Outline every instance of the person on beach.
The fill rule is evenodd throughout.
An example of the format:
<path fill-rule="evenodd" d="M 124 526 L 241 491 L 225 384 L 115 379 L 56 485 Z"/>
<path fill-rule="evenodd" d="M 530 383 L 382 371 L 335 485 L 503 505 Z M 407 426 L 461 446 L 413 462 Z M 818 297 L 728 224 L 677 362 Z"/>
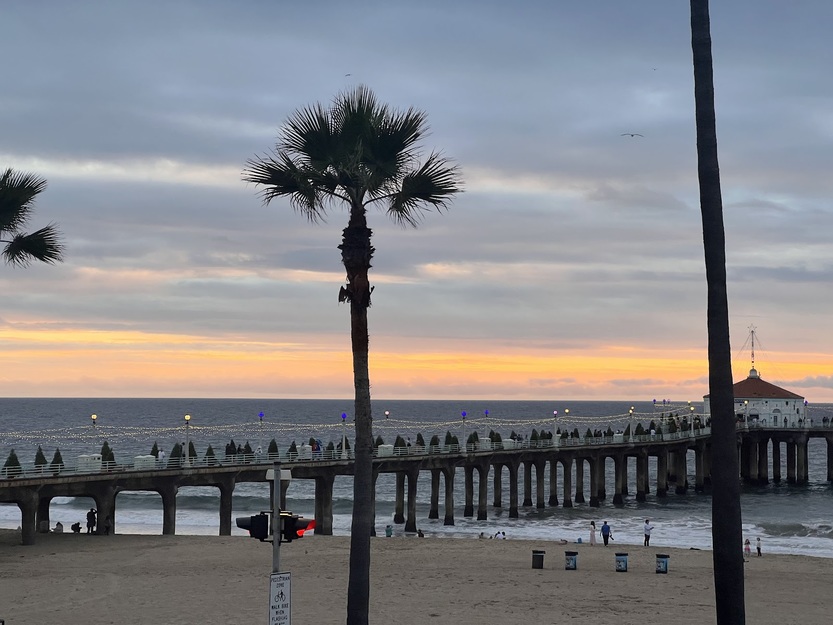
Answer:
<path fill-rule="evenodd" d="M 644 528 L 644 546 L 648 547 L 650 544 L 651 532 L 654 528 L 650 523 L 650 519 L 645 519 Z"/>
<path fill-rule="evenodd" d="M 63 527 L 62 523 L 59 521 L 55 523 L 57 524 L 53 530 L 54 533 L 63 533 Z"/>
<path fill-rule="evenodd" d="M 608 541 L 613 539 L 610 526 L 607 523 L 607 521 L 604 521 L 601 527 L 601 534 L 603 541 L 604 546 L 608 546 Z"/>
<path fill-rule="evenodd" d="M 77 522 L 71 525 L 71 529 L 73 533 L 79 534 L 81 530 L 81 526 L 80 522 Z"/>
<path fill-rule="evenodd" d="M 590 526 L 591 524 L 590 531 L 590 546 L 595 546 L 597 542 L 596 537 L 597 527 L 596 529 L 595 521 L 591 521 Z"/>
<path fill-rule="evenodd" d="M 745 558 L 751 556 L 751 544 L 749 539 L 747 538 L 744 543 L 744 554 Z"/>
<path fill-rule="evenodd" d="M 761 541 L 760 537 L 756 537 L 756 546 L 757 556 L 760 557 L 762 556 L 762 550 Z"/>
<path fill-rule="evenodd" d="M 93 534 L 95 529 L 96 523 L 96 516 L 97 512 L 93 507 L 89 511 L 86 516 L 87 524 L 87 534 Z"/>

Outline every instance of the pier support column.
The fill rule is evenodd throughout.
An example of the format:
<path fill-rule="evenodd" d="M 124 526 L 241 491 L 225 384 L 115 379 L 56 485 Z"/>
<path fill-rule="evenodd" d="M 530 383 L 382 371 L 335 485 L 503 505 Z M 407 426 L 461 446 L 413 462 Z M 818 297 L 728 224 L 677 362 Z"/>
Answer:
<path fill-rule="evenodd" d="M 698 443 L 695 449 L 695 492 L 701 493 L 705 491 L 704 478 L 705 468 L 704 470 L 705 460 L 705 444 Z"/>
<path fill-rule="evenodd" d="M 524 492 L 523 507 L 533 506 L 532 497 L 532 463 L 529 461 L 524 461 Z"/>
<path fill-rule="evenodd" d="M 773 481 L 776 483 L 780 483 L 781 479 L 781 454 L 780 441 L 773 438 L 772 441 L 772 469 Z"/>
<path fill-rule="evenodd" d="M 535 469 L 536 485 L 536 505 L 537 509 L 545 509 L 545 481 L 544 477 L 546 465 L 545 466 L 545 461 L 536 461 L 534 465 Z"/>
<path fill-rule="evenodd" d="M 806 440 L 796 443 L 796 450 L 797 454 L 796 463 L 796 482 L 799 484 L 804 484 L 808 483 L 808 465 L 807 442 Z"/>
<path fill-rule="evenodd" d="M 232 501 L 235 484 L 235 480 L 231 475 L 218 480 L 217 486 L 220 492 L 219 521 L 219 536 L 227 536 L 231 535 L 232 525 Z M 271 495 L 274 490 L 274 481 L 270 483 L 270 506 L 272 499 Z"/>
<path fill-rule="evenodd" d="M 705 487 L 710 487 L 712 483 L 711 479 L 712 467 L 712 452 L 710 443 L 707 442 L 704 446 L 703 451 L 703 459 L 704 457 L 703 467 L 704 475 L 703 479 Z"/>
<path fill-rule="evenodd" d="M 606 481 L 605 468 L 606 458 L 603 456 L 599 458 L 600 462 L 597 478 L 596 496 L 600 502 L 606 500 Z"/>
<path fill-rule="evenodd" d="M 558 506 L 557 487 L 557 467 L 558 463 L 555 458 L 551 458 L 549 462 L 550 473 L 549 484 L 549 497 L 548 504 L 553 507 Z"/>
<path fill-rule="evenodd" d="M 595 457 L 590 459 L 590 494 L 589 505 L 592 507 L 599 507 L 600 504 L 598 494 L 598 487 L 599 476 L 604 470 L 604 456 L 600 457 Z"/>
<path fill-rule="evenodd" d="M 626 477 L 626 470 L 625 470 L 627 459 L 624 454 L 617 454 L 613 457 L 614 461 L 615 480 L 614 481 L 614 494 L 613 501 L 614 505 L 622 505 L 624 502 L 624 484 Z"/>
<path fill-rule="evenodd" d="M 507 465 L 509 476 L 510 489 L 509 512 L 509 518 L 519 518 L 518 509 L 518 480 L 519 466 L 517 461 L 513 461 Z"/>
<path fill-rule="evenodd" d="M 672 450 L 667 450 L 666 473 L 666 485 L 669 483 L 676 483 L 677 479 L 676 468 L 677 470 L 676 452 Z"/>
<path fill-rule="evenodd" d="M 787 467 L 787 480 L 788 484 L 792 484 L 796 483 L 796 444 L 792 441 L 787 441 L 786 445 Z"/>
<path fill-rule="evenodd" d="M 487 520 L 488 488 L 488 482 L 489 464 L 485 464 L 477 467 L 478 475 L 478 501 L 477 520 Z"/>
<path fill-rule="evenodd" d="M 395 524 L 401 524 L 405 522 L 404 511 L 405 489 L 405 472 L 403 471 L 396 472 L 395 499 L 395 507 L 394 518 L 393 520 Z"/>
<path fill-rule="evenodd" d="M 371 537 L 377 536 L 375 521 L 376 519 L 376 487 L 379 473 L 379 469 L 375 464 L 372 469 L 372 480 L 371 503 L 371 515 L 373 520 L 370 533 Z"/>
<path fill-rule="evenodd" d="M 407 471 L 407 480 L 408 484 L 407 495 L 407 516 L 404 528 L 406 532 L 417 532 L 417 516 L 416 512 L 417 500 L 417 485 L 420 471 L 418 466 Z"/>
<path fill-rule="evenodd" d="M 744 483 L 748 483 L 750 479 L 749 469 L 750 463 L 750 450 L 748 437 L 745 436 L 741 441 L 740 450 L 739 466 L 740 468 L 740 476 Z"/>
<path fill-rule="evenodd" d="M 572 493 L 572 486 L 571 482 L 572 476 L 572 466 L 573 460 L 571 456 L 569 456 L 560 461 L 562 462 L 563 489 L 562 506 L 565 508 L 573 508 Z"/>
<path fill-rule="evenodd" d="M 333 532 L 333 489 L 335 474 L 329 472 L 315 477 L 315 519 L 316 525 L 314 529 L 315 534 L 331 536 Z"/>
<path fill-rule="evenodd" d="M 758 449 L 759 447 L 757 441 L 750 438 L 744 439 L 744 445 L 747 449 L 747 459 L 748 463 L 747 476 L 746 480 L 748 483 L 757 484 L 759 480 L 758 471 L 759 466 L 758 459 Z"/>
<path fill-rule="evenodd" d="M 665 450 L 660 450 L 657 454 L 657 480 L 656 493 L 657 497 L 662 498 L 667 497 L 667 489 L 668 483 L 667 479 L 668 475 L 668 452 Z"/>
<path fill-rule="evenodd" d="M 676 468 L 676 474 L 677 478 L 675 490 L 675 494 L 685 494 L 688 488 L 687 473 L 687 448 L 683 448 L 674 452 Z"/>
<path fill-rule="evenodd" d="M 45 496 L 43 497 L 39 497 L 36 515 L 36 531 L 39 533 L 49 533 L 50 529 L 50 516 L 49 511 L 52 498 L 51 496 Z"/>
<path fill-rule="evenodd" d="M 648 457 L 647 452 L 641 451 L 638 455 L 636 461 L 636 499 L 638 502 L 642 502 L 646 501 L 646 496 L 649 488 L 648 467 Z"/>
<path fill-rule="evenodd" d="M 764 437 L 758 442 L 757 449 L 758 464 L 757 469 L 757 483 L 762 485 L 769 484 L 768 473 L 768 438 Z"/>
<path fill-rule="evenodd" d="M 114 486 L 108 486 L 98 490 L 96 499 L 98 515 L 97 517 L 96 534 L 104 535 L 105 520 L 109 518 L 110 530 L 111 535 L 115 533 L 115 517 L 116 503 L 115 501 L 117 492 Z"/>
<path fill-rule="evenodd" d="M 473 466 L 466 464 L 464 467 L 464 480 L 465 488 L 464 509 L 463 516 L 468 519 L 474 515 L 473 506 Z"/>
<path fill-rule="evenodd" d="M 439 493 L 440 477 L 442 472 L 441 469 L 431 469 L 431 489 L 429 513 L 428 518 L 431 519 L 438 519 L 439 517 L 438 511 Z"/>
<path fill-rule="evenodd" d="M 628 465 L 629 459 L 627 455 L 624 455 L 621 465 L 622 478 L 621 487 L 621 494 L 623 498 L 629 495 L 628 482 Z"/>
<path fill-rule="evenodd" d="M 445 502 L 444 509 L 445 514 L 444 521 L 444 525 L 449 526 L 454 526 L 454 486 L 455 468 L 452 464 L 452 466 L 442 469 L 445 483 Z"/>
<path fill-rule="evenodd" d="M 493 486 L 493 493 L 494 495 L 493 506 L 497 508 L 502 508 L 502 471 L 503 465 L 498 463 L 494 465 Z"/>
<path fill-rule="evenodd" d="M 827 457 L 827 479 L 829 482 L 833 482 L 833 441 L 830 437 L 826 437 Z"/>
<path fill-rule="evenodd" d="M 169 484 L 158 489 L 157 491 L 160 495 L 162 499 L 163 509 L 163 526 L 162 531 L 163 535 L 175 535 L 176 525 L 176 509 L 177 511 L 176 499 L 178 487 L 172 484 Z"/>
<path fill-rule="evenodd" d="M 584 490 L 584 470 L 585 458 L 581 457 L 577 457 L 575 465 L 575 477 L 576 475 L 575 494 L 574 501 L 577 503 L 585 503 Z"/>
<path fill-rule="evenodd" d="M 27 489 L 24 497 L 18 501 L 18 505 L 21 515 L 21 536 L 23 545 L 34 545 L 36 541 L 36 518 L 38 510 L 39 501 L 39 497 L 36 491 Z"/>

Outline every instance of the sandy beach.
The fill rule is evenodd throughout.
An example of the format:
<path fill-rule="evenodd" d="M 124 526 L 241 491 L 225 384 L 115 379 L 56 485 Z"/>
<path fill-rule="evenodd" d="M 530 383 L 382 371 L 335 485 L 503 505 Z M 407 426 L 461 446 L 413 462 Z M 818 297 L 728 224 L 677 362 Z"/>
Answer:
<path fill-rule="evenodd" d="M 427 622 L 461 625 L 521 622 L 534 623 L 653 624 L 714 622 L 710 551 L 624 546 L 561 545 L 555 542 L 434 538 L 380 537 L 373 540 L 371 622 L 415 625 Z M 117 535 L 113 536 L 39 535 L 37 546 L 20 547 L 16 531 L 0 531 L 0 617 L 9 625 L 39 625 L 56 622 L 92 625 L 146 623 L 188 625 L 208 623 L 266 623 L 271 545 L 247 538 L 235 537 Z M 747 619 L 750 624 L 825 624 L 831 621 L 833 560 L 793 556 L 766 555 L 752 558 L 746 563 Z M 292 622 L 325 625 L 345 623 L 349 538 L 313 536 L 282 546 L 282 569 L 292 572 Z M 668 575 L 655 573 L 656 553 L 670 554 Z M 629 571 L 616 573 L 614 552 L 627 550 Z M 578 551 L 578 570 L 565 571 L 564 550 Z M 546 550 L 543 569 L 532 569 L 532 549 Z"/>

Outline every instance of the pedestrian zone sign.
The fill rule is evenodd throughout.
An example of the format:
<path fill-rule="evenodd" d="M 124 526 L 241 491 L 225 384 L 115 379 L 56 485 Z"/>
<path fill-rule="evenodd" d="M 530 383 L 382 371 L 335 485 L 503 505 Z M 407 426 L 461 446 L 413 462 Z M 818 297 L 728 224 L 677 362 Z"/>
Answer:
<path fill-rule="evenodd" d="M 270 598 L 269 625 L 291 625 L 291 575 L 288 571 L 281 573 L 272 573 L 270 576 Z"/>

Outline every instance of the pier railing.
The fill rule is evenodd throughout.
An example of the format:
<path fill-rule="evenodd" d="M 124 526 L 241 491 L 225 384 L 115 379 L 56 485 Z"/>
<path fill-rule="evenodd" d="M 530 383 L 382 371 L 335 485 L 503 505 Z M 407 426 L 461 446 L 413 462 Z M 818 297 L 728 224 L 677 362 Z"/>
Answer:
<path fill-rule="evenodd" d="M 7 467 L 0 469 L 0 481 L 17 478 L 82 474 L 117 473 L 132 471 L 180 471 L 184 469 L 222 466 L 271 464 L 276 460 L 286 463 L 324 461 L 351 461 L 355 458 L 353 449 L 315 449 L 305 444 L 292 451 L 277 453 L 234 454 L 185 458 L 181 457 L 159 459 L 151 455 L 137 456 L 128 462 L 102 462 L 97 454 L 81 455 L 60 464 L 36 465 L 32 462 L 22 462 L 20 467 Z M 660 432 L 635 435 L 615 434 L 611 436 L 588 437 L 584 436 L 533 440 L 522 438 L 493 441 L 487 438 L 462 446 L 457 444 L 424 446 L 418 445 L 397 446 L 381 445 L 374 447 L 374 457 L 392 457 L 484 453 L 504 451 L 556 448 L 586 448 L 707 438 L 712 434 L 709 426 L 671 432 Z M 810 420 L 788 420 L 786 424 L 778 420 L 777 424 L 762 420 L 737 422 L 737 431 L 818 431 L 833 432 L 833 423 L 815 423 Z"/>

